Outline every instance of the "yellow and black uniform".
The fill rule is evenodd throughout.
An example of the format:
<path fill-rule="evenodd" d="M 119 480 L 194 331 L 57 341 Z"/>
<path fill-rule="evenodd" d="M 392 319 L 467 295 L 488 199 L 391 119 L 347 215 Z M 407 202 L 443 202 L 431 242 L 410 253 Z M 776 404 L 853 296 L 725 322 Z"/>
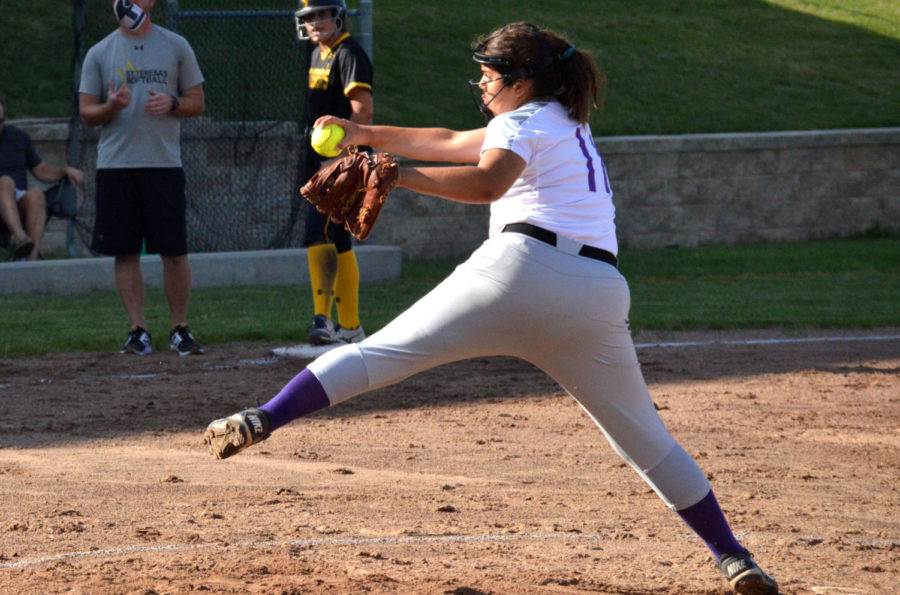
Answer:
<path fill-rule="evenodd" d="M 357 262 L 352 250 L 352 237 L 343 226 L 330 223 L 329 219 L 307 203 L 303 245 L 307 248 L 315 314 L 330 318 L 333 299 L 337 299 L 338 321 L 342 328 L 355 328 L 359 326 L 358 307 L 358 292 L 359 274 Z M 308 132 L 320 116 L 331 115 L 349 119 L 353 113 L 349 97 L 355 89 L 372 90 L 373 71 L 371 61 L 361 46 L 347 33 L 342 33 L 337 42 L 328 50 L 317 45 L 313 47 L 309 65 L 306 123 Z M 301 181 L 301 186 L 319 169 L 324 159 L 307 144 L 306 156 Z"/>
<path fill-rule="evenodd" d="M 327 114 L 349 119 L 352 113 L 349 98 L 351 91 L 358 88 L 372 90 L 372 64 L 362 47 L 347 33 L 343 33 L 334 46 L 328 50 L 323 50 L 318 46 L 314 47 L 310 60 L 308 83 L 307 124 L 310 128 L 319 117 Z"/>

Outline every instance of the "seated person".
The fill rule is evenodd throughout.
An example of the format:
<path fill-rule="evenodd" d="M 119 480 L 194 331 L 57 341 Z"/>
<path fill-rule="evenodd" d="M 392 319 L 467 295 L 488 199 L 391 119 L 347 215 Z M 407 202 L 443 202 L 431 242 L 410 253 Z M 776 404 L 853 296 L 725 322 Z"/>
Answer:
<path fill-rule="evenodd" d="M 83 173 L 74 167 L 55 167 L 44 162 L 33 147 L 30 137 L 19 128 L 5 125 L 5 106 L 0 99 L 0 222 L 8 229 L 14 245 L 14 256 L 16 260 L 37 260 L 46 221 L 46 202 L 44 191 L 40 189 L 28 189 L 27 178 L 28 170 L 38 180 L 45 183 L 55 183 L 66 177 L 77 187 L 82 183 Z"/>

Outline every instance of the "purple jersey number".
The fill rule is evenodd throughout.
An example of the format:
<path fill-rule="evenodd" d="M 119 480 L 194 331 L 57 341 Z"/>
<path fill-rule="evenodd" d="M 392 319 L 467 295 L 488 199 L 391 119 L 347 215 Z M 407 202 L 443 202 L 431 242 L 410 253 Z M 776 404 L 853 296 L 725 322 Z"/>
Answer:
<path fill-rule="evenodd" d="M 597 188 L 595 179 L 596 175 L 594 167 L 594 158 L 591 154 L 581 132 L 581 128 L 576 128 L 576 135 L 578 139 L 581 150 L 586 160 L 586 164 L 588 172 L 588 187 L 591 192 L 595 192 Z M 606 192 L 610 193 L 610 188 L 606 170 L 602 160 L 599 156 L 599 152 L 591 139 L 591 145 L 593 148 L 601 167 L 604 185 Z"/>

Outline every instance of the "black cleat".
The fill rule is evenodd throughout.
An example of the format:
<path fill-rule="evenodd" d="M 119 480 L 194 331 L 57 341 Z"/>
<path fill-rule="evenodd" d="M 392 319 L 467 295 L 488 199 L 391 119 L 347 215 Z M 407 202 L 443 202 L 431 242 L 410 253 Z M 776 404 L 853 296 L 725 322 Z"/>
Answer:
<path fill-rule="evenodd" d="M 776 581 L 758 566 L 749 552 L 726 554 L 717 564 L 718 568 L 722 571 L 734 591 L 738 595 L 778 595 L 778 587 Z"/>
<path fill-rule="evenodd" d="M 270 436 L 271 423 L 269 414 L 265 411 L 257 409 L 248 409 L 232 415 L 226 418 L 216 420 L 210 423 L 205 431 L 204 442 L 207 446 L 210 453 L 218 459 L 228 458 L 251 445 L 264 440 Z"/>

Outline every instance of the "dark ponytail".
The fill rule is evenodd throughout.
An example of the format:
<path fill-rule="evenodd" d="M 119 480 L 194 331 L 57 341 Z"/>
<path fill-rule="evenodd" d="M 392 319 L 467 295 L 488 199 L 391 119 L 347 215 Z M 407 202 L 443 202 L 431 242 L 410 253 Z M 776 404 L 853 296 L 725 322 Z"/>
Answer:
<path fill-rule="evenodd" d="M 599 72 L 591 55 L 583 50 L 579 50 L 565 39 L 548 30 L 541 31 L 548 39 L 551 48 L 557 56 L 560 82 L 551 90 L 543 87 L 540 74 L 536 78 L 536 95 L 552 95 L 567 109 L 571 118 L 582 124 L 588 123 L 591 107 L 600 107 L 599 99 L 605 80 Z M 547 82 L 556 83 L 552 80 Z"/>

